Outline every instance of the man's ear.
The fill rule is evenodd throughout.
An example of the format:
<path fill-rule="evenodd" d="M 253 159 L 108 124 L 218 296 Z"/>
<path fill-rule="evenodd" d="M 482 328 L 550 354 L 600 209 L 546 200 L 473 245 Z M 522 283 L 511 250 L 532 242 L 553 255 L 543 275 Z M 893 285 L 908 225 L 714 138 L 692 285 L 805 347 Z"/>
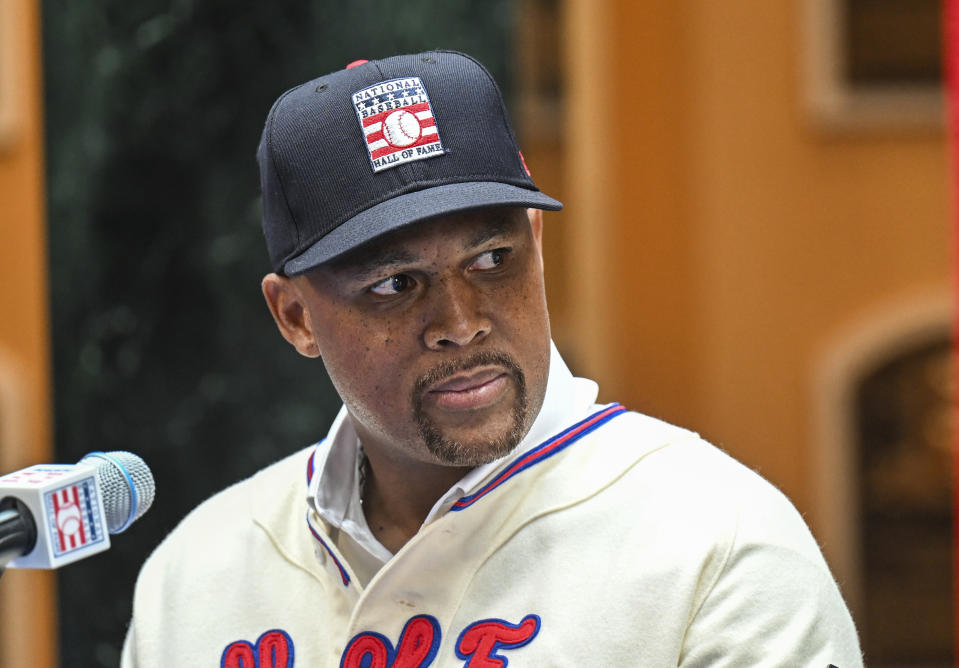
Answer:
<path fill-rule="evenodd" d="M 527 212 L 533 237 L 536 244 L 540 260 L 541 268 L 543 264 L 542 230 L 543 228 L 543 213 L 541 209 L 529 208 Z"/>
<path fill-rule="evenodd" d="M 261 284 L 262 291 L 270 311 L 282 336 L 302 355 L 312 358 L 319 357 L 320 351 L 315 337 L 309 312 L 299 286 L 292 279 L 273 273 L 265 276 Z"/>

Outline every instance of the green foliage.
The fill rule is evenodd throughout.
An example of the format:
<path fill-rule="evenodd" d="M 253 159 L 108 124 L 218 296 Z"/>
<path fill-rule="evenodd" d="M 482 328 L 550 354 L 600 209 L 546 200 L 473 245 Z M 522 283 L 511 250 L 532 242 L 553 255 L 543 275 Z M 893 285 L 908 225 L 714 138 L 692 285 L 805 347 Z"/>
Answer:
<path fill-rule="evenodd" d="M 133 582 L 143 558 L 191 507 L 218 489 L 322 437 L 339 404 L 321 364 L 298 357 L 277 334 L 259 293 L 259 279 L 269 270 L 259 222 L 258 179 L 254 155 L 265 114 L 281 91 L 355 60 L 439 47 L 464 50 L 484 61 L 507 92 L 512 16 L 509 1 L 367 0 L 333 3 L 283 0 L 259 3 L 185 0 L 77 3 L 49 0 L 43 3 L 56 434 L 58 461 L 74 461 L 90 450 L 130 449 L 144 456 L 157 476 L 156 506 L 105 554 L 61 571 L 62 666 L 115 666 L 129 616 Z"/>

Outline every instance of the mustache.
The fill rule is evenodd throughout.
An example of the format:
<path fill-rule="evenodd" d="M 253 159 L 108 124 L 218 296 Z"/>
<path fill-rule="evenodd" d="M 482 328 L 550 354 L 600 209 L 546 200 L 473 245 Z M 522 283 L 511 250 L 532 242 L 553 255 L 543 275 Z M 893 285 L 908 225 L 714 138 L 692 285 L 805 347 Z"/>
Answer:
<path fill-rule="evenodd" d="M 437 365 L 418 378 L 414 386 L 414 396 L 421 397 L 428 388 L 460 372 L 483 366 L 502 366 L 512 373 L 520 386 L 525 386 L 524 374 L 514 359 L 506 353 L 497 351 L 480 351 L 458 360 L 447 360 Z"/>

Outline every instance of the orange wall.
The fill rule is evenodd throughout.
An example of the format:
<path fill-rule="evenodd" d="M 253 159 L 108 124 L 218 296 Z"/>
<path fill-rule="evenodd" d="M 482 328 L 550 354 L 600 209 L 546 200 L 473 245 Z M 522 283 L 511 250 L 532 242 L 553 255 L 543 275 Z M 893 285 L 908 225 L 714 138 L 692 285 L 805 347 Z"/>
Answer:
<path fill-rule="evenodd" d="M 686 120 L 687 112 L 686 50 L 681 4 L 666 0 L 650 0 L 640 3 L 575 0 L 566 5 L 567 126 L 568 168 L 565 187 L 569 215 L 566 257 L 574 280 L 568 322 L 574 331 L 571 356 L 584 362 L 582 370 L 601 381 L 601 399 L 622 401 L 633 408 L 685 424 L 695 423 L 700 415 L 698 306 L 695 291 L 694 232 L 689 214 Z"/>
<path fill-rule="evenodd" d="M 951 274 L 945 134 L 925 131 L 878 131 L 870 134 L 829 137 L 815 130 L 802 112 L 799 4 L 752 0 L 729 3 L 699 2 L 689 8 L 693 90 L 690 102 L 690 163 L 701 264 L 701 304 L 710 335 L 704 339 L 704 424 L 746 460 L 761 466 L 810 510 L 812 375 L 821 355 L 834 336 L 862 313 L 939 286 L 947 291 Z"/>
<path fill-rule="evenodd" d="M 4 79 L 0 97 L 13 103 L 15 124 L 6 144 L 0 148 L 0 379 L 8 405 L 0 408 L 0 420 L 5 421 L 0 432 L 0 472 L 6 472 L 50 459 L 51 451 L 48 314 L 43 203 L 40 34 L 37 0 L 17 0 L 2 6 L 10 12 L 4 16 L 3 57 L 14 63 L 14 75 Z M 53 666 L 56 662 L 56 619 L 53 609 L 54 581 L 52 573 L 14 570 L 5 573 L 0 584 L 0 666 Z"/>
<path fill-rule="evenodd" d="M 780 486 L 815 521 L 819 499 L 814 497 L 813 376 L 833 338 L 866 311 L 931 290 L 948 290 L 951 282 L 945 134 L 904 130 L 828 136 L 815 129 L 803 110 L 801 1 L 735 0 L 719 3 L 708 0 L 567 0 L 565 20 L 567 110 L 566 256 L 578 279 L 568 293 L 571 354 L 603 387 L 602 397 L 693 427 Z"/>

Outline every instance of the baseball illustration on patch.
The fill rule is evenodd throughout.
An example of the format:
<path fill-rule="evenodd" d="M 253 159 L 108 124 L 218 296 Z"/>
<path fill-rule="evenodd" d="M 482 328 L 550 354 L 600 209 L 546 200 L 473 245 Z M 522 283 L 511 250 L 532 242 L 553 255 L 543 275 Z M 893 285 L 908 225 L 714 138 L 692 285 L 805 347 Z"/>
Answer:
<path fill-rule="evenodd" d="M 367 150 L 374 173 L 410 162 L 442 155 L 444 151 L 427 92 L 419 77 L 409 77 L 382 82 L 355 92 L 351 97 L 366 143 Z"/>
<path fill-rule="evenodd" d="M 422 135 L 419 120 L 411 112 L 404 110 L 398 110 L 387 115 L 383 123 L 383 129 L 384 137 L 388 143 L 396 147 L 406 147 L 416 142 Z"/>

